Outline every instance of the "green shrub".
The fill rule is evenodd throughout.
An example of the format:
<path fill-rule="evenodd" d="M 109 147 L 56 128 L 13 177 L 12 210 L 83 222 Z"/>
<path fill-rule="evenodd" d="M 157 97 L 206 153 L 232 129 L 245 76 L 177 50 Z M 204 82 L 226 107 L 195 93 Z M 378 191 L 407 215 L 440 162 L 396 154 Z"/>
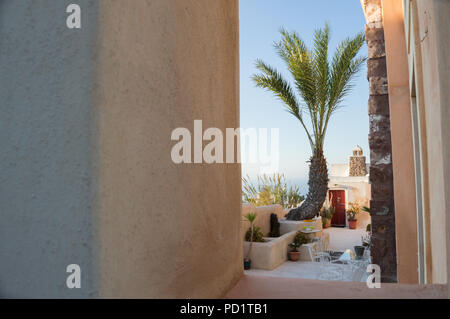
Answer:
<path fill-rule="evenodd" d="M 297 251 L 298 248 L 304 244 L 306 244 L 310 242 L 311 241 L 309 237 L 305 234 L 300 231 L 298 231 L 295 236 L 293 242 L 289 244 L 289 247 L 293 249 L 293 251 Z"/>
<path fill-rule="evenodd" d="M 258 181 L 256 185 L 254 185 L 249 181 L 249 177 L 243 178 L 243 186 L 242 193 L 243 201 L 253 204 L 256 206 L 264 206 L 276 204 L 280 204 L 285 208 L 293 208 L 298 206 L 304 199 L 296 185 L 288 187 L 286 181 L 284 174 L 275 174 L 272 176 L 265 175 L 261 176 L 258 175 Z"/>
<path fill-rule="evenodd" d="M 265 242 L 264 238 L 264 235 L 260 228 L 261 227 L 254 227 L 253 232 L 253 242 Z M 246 233 L 245 236 L 245 240 L 249 242 L 252 240 L 250 240 L 251 236 L 251 228 L 249 228 Z"/>
<path fill-rule="evenodd" d="M 324 206 L 320 212 L 320 216 L 323 218 L 321 219 L 327 219 L 331 220 L 334 214 L 334 207 L 331 206 L 327 208 L 325 207 Z"/>

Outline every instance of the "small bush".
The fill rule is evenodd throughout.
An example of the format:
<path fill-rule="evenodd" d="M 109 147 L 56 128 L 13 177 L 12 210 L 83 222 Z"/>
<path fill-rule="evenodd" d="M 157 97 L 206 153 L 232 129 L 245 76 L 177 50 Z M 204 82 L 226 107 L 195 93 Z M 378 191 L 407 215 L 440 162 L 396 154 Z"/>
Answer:
<path fill-rule="evenodd" d="M 306 244 L 310 242 L 311 241 L 309 237 L 305 234 L 300 231 L 298 231 L 295 236 L 293 242 L 289 244 L 289 247 L 292 248 L 293 251 L 297 251 L 298 248 L 304 244 Z"/>
<path fill-rule="evenodd" d="M 264 238 L 264 235 L 260 228 L 261 227 L 254 227 L 253 232 L 253 242 L 265 242 Z M 251 228 L 249 228 L 246 233 L 245 236 L 245 240 L 249 242 L 252 240 L 250 240 L 251 236 Z"/>
<path fill-rule="evenodd" d="M 325 207 L 324 206 L 320 212 L 320 216 L 323 218 L 321 219 L 327 219 L 331 220 L 334 214 L 334 207 L 330 206 L 329 208 Z"/>
<path fill-rule="evenodd" d="M 307 244 L 311 241 L 309 237 L 305 234 L 300 231 L 299 230 L 296 234 L 295 239 L 294 237 L 294 242 L 301 244 L 299 245 Z"/>

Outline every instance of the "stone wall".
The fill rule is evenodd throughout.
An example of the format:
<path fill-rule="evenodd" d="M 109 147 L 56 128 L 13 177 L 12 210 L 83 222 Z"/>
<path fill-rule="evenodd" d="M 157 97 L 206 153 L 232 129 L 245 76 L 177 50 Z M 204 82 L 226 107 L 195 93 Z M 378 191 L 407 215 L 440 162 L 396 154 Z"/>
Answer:
<path fill-rule="evenodd" d="M 381 268 L 382 282 L 397 282 L 396 242 L 392 160 L 392 154 L 390 120 L 388 89 L 384 32 L 381 5 L 381 0 L 363 0 L 362 3 L 367 22 L 365 30 L 368 49 L 367 76 L 369 83 L 369 96 L 368 108 L 370 124 L 369 139 L 369 144 L 371 155 L 370 172 L 371 194 L 372 244 L 371 250 L 373 263 L 378 264 Z"/>
<path fill-rule="evenodd" d="M 349 170 L 349 176 L 366 176 L 367 172 L 366 163 L 366 157 L 364 156 L 352 156 L 350 157 Z"/>

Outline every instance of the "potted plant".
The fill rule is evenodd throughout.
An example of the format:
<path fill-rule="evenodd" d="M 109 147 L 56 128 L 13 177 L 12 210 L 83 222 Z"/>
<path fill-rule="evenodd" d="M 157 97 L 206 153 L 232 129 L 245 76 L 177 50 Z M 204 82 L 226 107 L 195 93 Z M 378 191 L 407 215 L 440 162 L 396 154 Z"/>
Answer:
<path fill-rule="evenodd" d="M 320 215 L 322 219 L 322 224 L 323 228 L 328 228 L 331 226 L 331 222 L 334 212 L 334 207 L 330 206 L 331 207 L 325 207 L 320 211 Z"/>
<path fill-rule="evenodd" d="M 245 241 L 256 243 L 254 242 L 265 242 L 264 235 L 260 227 L 254 226 L 253 229 L 253 233 L 251 227 L 248 229 L 245 235 Z"/>
<path fill-rule="evenodd" d="M 300 257 L 300 253 L 298 250 L 298 248 L 305 244 L 309 243 L 309 237 L 303 233 L 299 231 L 298 231 L 292 243 L 289 244 L 289 246 L 292 250 L 288 252 L 290 261 L 298 261 Z"/>
<path fill-rule="evenodd" d="M 250 222 L 250 238 L 249 243 L 250 241 L 249 249 L 245 258 L 244 259 L 244 269 L 247 270 L 251 268 L 251 261 L 250 257 L 253 244 L 254 228 L 254 222 L 256 218 L 256 213 L 248 213 L 245 217 L 246 220 Z"/>
<path fill-rule="evenodd" d="M 356 229 L 357 225 L 357 216 L 359 212 L 359 206 L 355 204 L 351 204 L 350 207 L 350 208 L 347 212 L 349 227 L 349 229 Z"/>
<path fill-rule="evenodd" d="M 362 236 L 361 239 L 362 245 L 360 246 L 354 246 L 354 248 L 357 259 L 359 259 L 363 258 L 365 250 L 368 249 L 370 249 L 371 236 L 369 232 L 368 232 Z"/>
<path fill-rule="evenodd" d="M 369 232 L 368 232 L 361 237 L 362 245 L 364 247 L 368 249 L 369 247 L 370 249 L 371 237 L 371 236 Z"/>
<path fill-rule="evenodd" d="M 355 254 L 357 259 L 362 259 L 362 258 L 364 255 L 365 247 L 363 246 L 354 246 Z"/>

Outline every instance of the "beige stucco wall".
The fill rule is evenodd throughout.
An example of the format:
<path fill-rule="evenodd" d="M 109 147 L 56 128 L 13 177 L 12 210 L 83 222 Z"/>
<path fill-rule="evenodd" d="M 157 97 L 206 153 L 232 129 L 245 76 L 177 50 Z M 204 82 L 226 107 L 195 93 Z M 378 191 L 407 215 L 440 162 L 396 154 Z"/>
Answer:
<path fill-rule="evenodd" d="M 263 232 L 264 236 L 268 236 L 270 229 L 270 215 L 273 213 L 277 215 L 278 219 L 284 218 L 286 213 L 282 206 L 278 204 L 266 206 L 262 206 L 256 207 L 254 205 L 247 203 L 242 203 L 242 212 L 241 235 L 243 239 L 245 236 L 245 232 L 249 229 L 250 223 L 244 217 L 249 213 L 256 213 L 257 216 L 254 223 L 254 227 L 260 227 L 262 232 Z"/>
<path fill-rule="evenodd" d="M 411 103 L 410 98 L 408 64 L 403 17 L 403 8 L 401 0 L 382 0 L 382 6 L 386 53 L 391 130 L 392 158 L 394 181 L 394 194 L 395 210 L 398 282 L 403 283 L 418 283 L 417 264 L 417 223 L 415 191 L 414 156 L 412 130 Z"/>
<path fill-rule="evenodd" d="M 272 270 L 276 268 L 285 262 L 288 258 L 289 244 L 293 241 L 297 231 L 293 231 L 276 238 L 267 238 L 265 243 L 258 242 L 254 242 L 251 251 L 250 251 L 250 247 L 250 242 L 244 242 L 243 247 L 245 256 L 250 252 L 251 265 L 251 269 L 259 269 Z"/>
<path fill-rule="evenodd" d="M 429 165 L 423 168 L 424 183 L 428 187 L 424 190 L 427 194 L 429 209 L 426 213 L 429 221 L 429 245 L 430 253 L 429 267 L 431 271 L 429 282 L 438 283 L 446 283 L 450 269 L 449 254 L 450 219 L 448 215 L 450 211 L 450 164 L 448 160 L 450 156 L 450 132 L 448 125 L 450 118 L 449 103 L 450 105 L 450 93 L 448 89 L 448 80 L 450 76 L 450 59 L 448 55 L 450 51 L 450 27 L 447 20 L 450 15 L 450 5 L 449 1 L 429 0 L 414 1 L 411 23 L 414 23 L 410 28 L 411 32 L 415 31 L 415 44 L 410 46 L 411 56 L 415 56 L 417 92 L 419 107 L 423 121 L 420 132 Z"/>
<path fill-rule="evenodd" d="M 192 133 L 194 119 L 203 119 L 203 127 L 232 128 L 239 127 L 238 59 L 238 0 L 200 0 L 106 1 L 100 1 L 99 66 L 97 77 L 98 164 L 99 174 L 98 210 L 100 297 L 174 298 L 209 298 L 223 296 L 237 281 L 243 272 L 242 241 L 240 237 L 241 207 L 240 164 L 174 164 L 171 159 L 171 131 L 178 127 L 187 127 Z"/>
<path fill-rule="evenodd" d="M 440 219 L 444 221 L 441 228 L 445 227 L 444 231 L 445 235 L 440 238 L 440 250 L 445 252 L 442 262 L 442 268 L 446 268 L 446 276 L 442 274 L 442 283 L 445 276 L 448 288 L 450 285 L 449 281 L 450 275 L 450 125 L 450 92 L 448 82 L 450 78 L 450 27 L 448 20 L 450 13 L 450 1 L 439 0 L 435 2 L 435 6 L 434 10 L 435 18 L 436 36 L 439 40 L 437 47 L 437 51 L 439 70 L 440 108 L 440 115 L 436 120 L 440 120 L 442 141 L 442 149 L 441 147 L 443 166 L 442 175 L 444 182 L 443 181 L 444 196 L 441 200 L 442 209 L 439 214 L 441 215 Z M 450 289 L 447 289 L 447 292 L 450 298 Z"/>
<path fill-rule="evenodd" d="M 302 230 L 306 227 L 312 227 L 316 230 L 322 230 L 322 221 L 321 217 L 317 217 L 319 218 L 315 218 L 311 221 L 298 221 L 288 220 L 284 219 L 280 220 L 280 234 L 282 234 L 283 235 L 293 231 L 297 231 Z M 313 234 L 318 236 L 322 233 L 317 233 Z"/>

